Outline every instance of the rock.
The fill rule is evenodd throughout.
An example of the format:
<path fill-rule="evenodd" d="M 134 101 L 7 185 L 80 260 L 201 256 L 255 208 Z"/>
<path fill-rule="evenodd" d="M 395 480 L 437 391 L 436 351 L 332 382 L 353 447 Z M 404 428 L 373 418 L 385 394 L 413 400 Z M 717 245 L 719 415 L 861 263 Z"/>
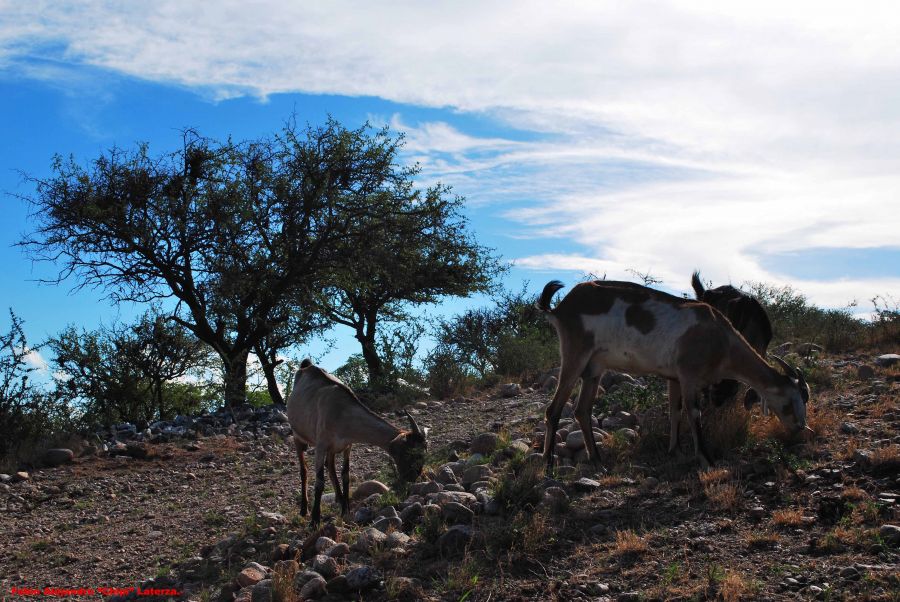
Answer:
<path fill-rule="evenodd" d="M 347 583 L 346 575 L 340 574 L 328 581 L 326 588 L 329 594 L 343 594 L 348 593 L 350 589 Z"/>
<path fill-rule="evenodd" d="M 0 483 L 6 483 L 11 482 L 12 478 L 9 474 L 1 473 L 0 474 Z"/>
<path fill-rule="evenodd" d="M 470 524 L 474 515 L 473 511 L 467 507 L 457 502 L 447 502 L 442 507 L 442 513 L 444 517 L 448 522 L 456 524 Z"/>
<path fill-rule="evenodd" d="M 499 385 L 498 390 L 498 394 L 502 397 L 507 398 L 516 396 L 521 395 L 522 391 L 521 386 L 517 383 L 508 383 Z"/>
<path fill-rule="evenodd" d="M 616 431 L 619 434 L 624 437 L 626 441 L 632 443 L 638 440 L 639 436 L 635 430 L 631 428 L 623 428 Z"/>
<path fill-rule="evenodd" d="M 378 585 L 381 580 L 381 576 L 374 567 L 366 566 L 360 566 L 350 570 L 345 574 L 348 588 L 353 591 L 364 591 L 372 588 Z"/>
<path fill-rule="evenodd" d="M 371 522 L 374 512 L 372 509 L 365 506 L 361 506 L 354 513 L 354 521 L 358 524 L 367 524 Z"/>
<path fill-rule="evenodd" d="M 900 354 L 895 354 L 891 353 L 889 354 L 884 354 L 879 356 L 875 359 L 875 363 L 879 366 L 884 367 L 889 367 L 900 362 Z"/>
<path fill-rule="evenodd" d="M 582 477 L 572 483 L 572 487 L 577 491 L 584 492 L 590 492 L 601 488 L 603 486 L 597 481 L 586 477 Z"/>
<path fill-rule="evenodd" d="M 478 500 L 473 494 L 465 492 L 443 491 L 438 493 L 427 496 L 428 501 L 441 505 L 451 502 L 456 502 L 468 506 L 472 505 Z"/>
<path fill-rule="evenodd" d="M 53 448 L 45 451 L 41 458 L 42 463 L 46 466 L 50 467 L 54 467 L 71 462 L 74 458 L 74 454 L 72 450 L 64 448 Z"/>
<path fill-rule="evenodd" d="M 847 434 L 853 435 L 854 434 L 859 434 L 860 430 L 857 424 L 852 422 L 846 421 L 841 423 L 840 428 L 841 432 Z"/>
<path fill-rule="evenodd" d="M 29 481 L 30 477 L 29 473 L 25 471 L 19 471 L 13 474 L 10 482 L 15 483 L 25 481 Z"/>
<path fill-rule="evenodd" d="M 327 580 L 338 574 L 338 564 L 334 557 L 328 556 L 323 554 L 319 554 L 314 557 L 310 566 L 315 571 Z"/>
<path fill-rule="evenodd" d="M 552 392 L 556 389 L 558 384 L 558 380 L 556 376 L 551 375 L 546 379 L 541 387 L 541 390 L 546 393 Z"/>
<path fill-rule="evenodd" d="M 416 502 L 406 507 L 399 515 L 404 526 L 413 526 L 423 514 L 423 506 L 420 502 Z"/>
<path fill-rule="evenodd" d="M 840 570 L 839 575 L 842 579 L 850 581 L 855 580 L 860 578 L 860 573 L 855 567 L 849 566 Z"/>
<path fill-rule="evenodd" d="M 863 364 L 857 367 L 857 375 L 858 379 L 863 380 L 869 380 L 875 377 L 875 373 L 874 368 L 865 364 Z"/>
<path fill-rule="evenodd" d="M 374 494 L 382 495 L 388 492 L 389 488 L 384 484 L 378 481 L 370 480 L 359 484 L 350 498 L 354 501 L 358 501 L 369 497 Z"/>
<path fill-rule="evenodd" d="M 315 543 L 315 551 L 320 554 L 325 553 L 337 544 L 333 539 L 326 537 L 319 537 Z"/>
<path fill-rule="evenodd" d="M 294 591 L 299 593 L 304 585 L 311 580 L 322 577 L 313 570 L 305 570 L 297 573 L 294 577 L 293 584 Z"/>
<path fill-rule="evenodd" d="M 436 481 L 427 481 L 410 485 L 409 490 L 410 496 L 414 495 L 425 496 L 431 493 L 436 493 L 444 489 L 442 485 Z"/>
<path fill-rule="evenodd" d="M 139 441 L 128 441 L 126 445 L 125 455 L 135 459 L 146 459 L 151 456 L 150 447 L 146 444 Z"/>
<path fill-rule="evenodd" d="M 266 578 L 267 573 L 267 569 L 255 562 L 250 562 L 245 567 L 236 577 L 235 580 L 238 586 L 242 588 L 254 585 Z"/>
<path fill-rule="evenodd" d="M 547 507 L 553 512 L 558 513 L 563 511 L 568 507 L 569 501 L 569 496 L 561 487 L 555 486 L 545 488 L 542 498 L 541 504 Z"/>
<path fill-rule="evenodd" d="M 870 464 L 873 453 L 869 450 L 857 449 L 854 453 L 852 458 L 854 462 L 860 465 L 865 466 Z"/>
<path fill-rule="evenodd" d="M 399 517 L 389 516 L 375 519 L 372 525 L 375 529 L 385 533 L 393 529 L 398 529 L 402 528 L 403 522 Z"/>
<path fill-rule="evenodd" d="M 304 583 L 299 592 L 300 598 L 302 600 L 315 599 L 324 595 L 327 590 L 327 584 L 325 579 L 320 575 L 313 573 L 317 576 L 309 578 L 309 580 Z"/>
<path fill-rule="evenodd" d="M 443 486 L 450 484 L 454 484 L 458 483 L 457 479 L 454 472 L 451 468 L 445 465 L 439 469 L 437 474 L 435 478 L 435 481 Z"/>
<path fill-rule="evenodd" d="M 761 506 L 755 506 L 750 508 L 748 512 L 750 517 L 755 520 L 761 520 L 768 514 L 765 508 Z"/>
<path fill-rule="evenodd" d="M 386 540 L 387 536 L 383 532 L 376 528 L 370 527 L 361 532 L 357 538 L 356 542 L 351 546 L 352 550 L 362 553 L 368 553 L 370 549 L 376 545 L 383 544 Z"/>
<path fill-rule="evenodd" d="M 412 540 L 408 535 L 401 531 L 394 531 L 389 534 L 385 543 L 386 546 L 391 549 L 401 548 L 407 545 Z"/>
<path fill-rule="evenodd" d="M 783 356 L 789 352 L 793 346 L 793 342 L 785 342 L 771 350 L 770 349 L 770 353 L 779 356 Z"/>
<path fill-rule="evenodd" d="M 584 435 L 580 429 L 571 432 L 566 436 L 565 443 L 565 447 L 570 450 L 575 451 L 583 449 L 586 445 Z"/>
<path fill-rule="evenodd" d="M 273 583 L 271 579 L 264 579 L 253 586 L 251 590 L 251 602 L 271 602 L 273 591 Z"/>
<path fill-rule="evenodd" d="M 326 552 L 327 555 L 333 557 L 343 557 L 348 555 L 350 551 L 349 545 L 343 542 L 342 542 L 335 545 Z"/>
<path fill-rule="evenodd" d="M 640 483 L 639 488 L 643 492 L 648 492 L 653 491 L 659 484 L 659 480 L 656 478 L 651 476 L 646 478 Z"/>
<path fill-rule="evenodd" d="M 454 525 L 439 537 L 437 544 L 442 555 L 449 556 L 461 555 L 472 540 L 474 532 L 469 525 Z"/>
<path fill-rule="evenodd" d="M 531 446 L 528 441 L 521 439 L 517 439 L 510 443 L 510 444 L 504 451 L 504 455 L 508 457 L 512 457 L 518 454 L 526 455 L 531 451 Z"/>
<path fill-rule="evenodd" d="M 265 521 L 268 526 L 280 525 L 285 524 L 288 522 L 286 517 L 278 513 L 272 512 L 264 511 L 259 513 L 259 517 Z"/>
<path fill-rule="evenodd" d="M 284 543 L 276 545 L 273 550 L 271 556 L 272 561 L 276 563 L 276 566 L 279 561 L 285 561 L 290 560 L 291 555 L 290 546 L 291 545 Z"/>
<path fill-rule="evenodd" d="M 465 487 L 475 482 L 485 480 L 493 476 L 493 471 L 488 465 L 475 465 L 467 468 L 463 474 L 462 479 L 462 483 Z"/>
<path fill-rule="evenodd" d="M 491 454 L 496 450 L 500 443 L 500 438 L 498 434 L 489 432 L 478 434 L 473 440 L 469 447 L 469 451 L 472 453 L 479 453 L 485 455 Z"/>
<path fill-rule="evenodd" d="M 889 524 L 883 524 L 879 530 L 879 535 L 886 544 L 896 547 L 900 546 L 900 526 Z"/>
<path fill-rule="evenodd" d="M 824 349 L 823 347 L 817 344 L 808 342 L 797 344 L 794 348 L 794 352 L 801 356 L 808 357 L 815 353 L 821 353 Z"/>
<path fill-rule="evenodd" d="M 600 385 L 605 391 L 609 391 L 612 387 L 621 385 L 622 383 L 635 384 L 636 382 L 634 378 L 627 374 L 614 371 L 607 370 L 601 377 Z"/>

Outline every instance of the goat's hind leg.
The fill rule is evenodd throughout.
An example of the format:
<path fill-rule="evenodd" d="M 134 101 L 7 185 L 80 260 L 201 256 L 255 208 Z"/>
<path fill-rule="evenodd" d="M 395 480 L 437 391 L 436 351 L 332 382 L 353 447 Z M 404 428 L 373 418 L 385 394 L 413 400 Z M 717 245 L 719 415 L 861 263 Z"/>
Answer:
<path fill-rule="evenodd" d="M 321 499 L 325 484 L 325 467 L 327 454 L 321 445 L 316 445 L 315 464 L 316 478 L 314 490 L 314 498 L 311 517 L 311 521 L 313 525 L 318 525 L 321 518 Z"/>
<path fill-rule="evenodd" d="M 592 409 L 600 388 L 600 376 L 591 376 L 589 367 L 582 375 L 582 389 L 576 407 L 575 414 L 584 438 L 585 446 L 589 461 L 595 466 L 600 466 L 600 457 L 593 431 L 592 420 Z"/>
<path fill-rule="evenodd" d="M 707 470 L 711 465 L 710 458 L 706 450 L 702 437 L 702 432 L 700 402 L 699 392 L 695 386 L 686 385 L 682 380 L 682 400 L 685 405 L 685 409 L 689 412 L 689 422 L 693 439 L 695 452 L 700 462 L 702 469 Z"/>
<path fill-rule="evenodd" d="M 306 516 L 308 509 L 307 482 L 307 468 L 304 453 L 308 449 L 308 445 L 293 437 L 299 461 L 301 478 L 300 505 L 300 512 L 301 516 Z"/>
<path fill-rule="evenodd" d="M 342 474 L 344 498 L 341 500 L 342 512 L 344 515 L 348 515 L 350 510 L 350 455 L 351 449 L 349 445 L 343 452 L 343 459 Z"/>
<path fill-rule="evenodd" d="M 677 380 L 668 380 L 668 394 L 669 408 L 670 430 L 670 440 L 668 452 L 673 455 L 677 450 L 679 439 L 679 431 L 680 417 L 682 409 L 682 393 L 680 385 Z"/>
<path fill-rule="evenodd" d="M 581 356 L 573 355 L 570 360 L 566 361 L 567 354 L 563 353 L 562 364 L 560 370 L 558 385 L 552 401 L 546 408 L 545 415 L 545 433 L 544 456 L 547 468 L 546 472 L 547 476 L 553 476 L 554 458 L 555 438 L 561 414 L 569 395 L 588 362 L 588 358 L 583 353 Z"/>
<path fill-rule="evenodd" d="M 335 492 L 335 499 L 341 506 L 343 511 L 344 493 L 338 479 L 336 468 L 336 453 L 329 453 L 326 460 L 329 473 Z"/>

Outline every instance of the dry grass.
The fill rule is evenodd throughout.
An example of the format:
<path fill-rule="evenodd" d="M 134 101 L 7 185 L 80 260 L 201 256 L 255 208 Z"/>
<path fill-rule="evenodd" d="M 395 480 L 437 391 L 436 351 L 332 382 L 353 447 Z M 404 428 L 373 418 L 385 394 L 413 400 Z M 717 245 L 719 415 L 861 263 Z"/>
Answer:
<path fill-rule="evenodd" d="M 714 508 L 721 510 L 733 510 L 739 507 L 743 499 L 743 491 L 739 484 L 733 480 L 731 471 L 725 468 L 717 468 L 702 472 L 698 474 L 704 494 Z"/>
<path fill-rule="evenodd" d="M 811 400 L 808 406 L 807 419 L 808 426 L 814 430 L 816 438 L 827 438 L 832 436 L 837 433 L 841 422 L 847 419 L 846 415 L 844 411 L 820 400 Z"/>
<path fill-rule="evenodd" d="M 776 547 L 782 538 L 777 533 L 767 532 L 752 532 L 747 538 L 746 543 L 747 547 L 753 550 L 770 549 Z"/>
<path fill-rule="evenodd" d="M 894 444 L 890 446 L 874 449 L 870 458 L 870 462 L 872 467 L 880 472 L 887 472 L 900 470 L 900 445 Z"/>
<path fill-rule="evenodd" d="M 782 527 L 796 527 L 802 524 L 803 515 L 801 510 L 797 509 L 781 509 L 773 512 L 772 517 L 772 522 L 776 525 Z"/>
<path fill-rule="evenodd" d="M 299 569 L 297 562 L 293 561 L 276 562 L 272 575 L 273 587 L 273 602 L 294 602 L 299 600 L 293 588 L 293 583 L 294 577 Z"/>
<path fill-rule="evenodd" d="M 644 537 L 638 536 L 633 530 L 621 530 L 616 532 L 615 542 L 611 551 L 612 555 L 622 557 L 632 555 L 640 555 L 649 551 L 649 546 Z"/>
<path fill-rule="evenodd" d="M 870 497 L 868 493 L 862 489 L 856 486 L 852 486 L 842 489 L 841 498 L 848 501 L 862 501 L 870 499 Z"/>
<path fill-rule="evenodd" d="M 724 602 L 738 602 L 741 600 L 747 599 L 756 593 L 756 588 L 746 582 L 740 574 L 734 571 L 727 571 L 725 576 L 721 583 L 720 590 L 720 594 Z"/>
<path fill-rule="evenodd" d="M 741 446 L 747 439 L 749 432 L 750 413 L 744 408 L 743 403 L 736 402 L 727 404 L 721 407 L 710 407 L 703 412 L 703 434 L 704 442 L 709 453 L 714 457 L 723 457 L 733 450 Z M 743 390 L 739 394 L 739 399 L 743 394 Z"/>

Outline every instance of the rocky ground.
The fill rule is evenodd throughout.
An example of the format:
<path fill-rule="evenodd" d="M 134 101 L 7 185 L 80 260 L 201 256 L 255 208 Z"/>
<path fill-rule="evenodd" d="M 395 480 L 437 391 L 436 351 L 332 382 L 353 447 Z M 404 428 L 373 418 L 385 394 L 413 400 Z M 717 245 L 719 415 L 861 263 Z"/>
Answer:
<path fill-rule="evenodd" d="M 667 456 L 668 423 L 662 403 L 618 407 L 599 404 L 596 427 L 603 454 L 603 468 L 578 463 L 584 456 L 578 428 L 565 420 L 558 436 L 559 466 L 554 479 L 547 479 L 533 449 L 542 439 L 540 417 L 554 383 L 548 374 L 533 388 L 501 387 L 472 398 L 420 402 L 411 408 L 421 425 L 432 427 L 427 476 L 401 496 L 379 486 L 391 480 L 385 453 L 355 446 L 352 467 L 356 501 L 349 519 L 331 516 L 317 532 L 297 512 L 298 467 L 281 415 L 273 409 L 191 419 L 139 429 L 124 425 L 76 458 L 47 458 L 63 465 L 0 477 L 0 597 L 19 600 L 27 588 L 94 588 L 94 594 L 57 592 L 56 599 L 136 598 L 138 592 L 173 589 L 190 600 L 406 599 L 447 600 L 771 600 L 775 599 L 900 600 L 900 366 L 861 354 L 806 360 L 809 378 L 815 385 L 809 414 L 816 436 L 807 442 L 787 439 L 774 417 L 746 416 L 739 406 L 707 413 L 708 438 L 721 459 L 711 471 L 699 472 L 684 435 L 681 456 Z M 611 400 L 647 400 L 650 384 L 623 380 Z"/>

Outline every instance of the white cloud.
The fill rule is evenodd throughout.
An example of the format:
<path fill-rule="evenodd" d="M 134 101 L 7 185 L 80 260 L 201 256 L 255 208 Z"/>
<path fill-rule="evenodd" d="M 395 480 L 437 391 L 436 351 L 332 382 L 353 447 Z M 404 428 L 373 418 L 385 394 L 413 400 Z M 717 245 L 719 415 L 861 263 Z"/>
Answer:
<path fill-rule="evenodd" d="M 629 268 L 649 270 L 676 288 L 698 267 L 714 282 L 754 280 L 787 283 L 787 276 L 761 267 L 760 254 L 824 247 L 896 247 L 900 219 L 900 75 L 900 10 L 891 2 L 866 3 L 864 10 L 827 2 L 571 3 L 523 2 L 249 3 L 235 1 L 203 4 L 165 1 L 139 5 L 111 2 L 0 2 L 0 68 L 36 55 L 109 69 L 137 77 L 194 87 L 216 97 L 293 91 L 376 96 L 400 102 L 480 112 L 513 126 L 544 133 L 540 141 L 523 142 L 468 135 L 443 122 L 407 125 L 396 115 L 391 122 L 408 130 L 410 155 L 422 162 L 426 178 L 446 180 L 474 200 L 531 202 L 504 213 L 530 236 L 571 240 L 584 248 L 583 256 L 539 254 L 520 259 L 519 266 L 617 273 Z M 840 305 L 856 297 L 898 292 L 897 273 L 880 278 L 825 282 L 794 279 L 792 283 L 820 303 Z"/>
<path fill-rule="evenodd" d="M 44 375 L 48 374 L 49 368 L 48 362 L 46 360 L 38 350 L 30 348 L 23 358 L 26 365 L 31 368 L 37 371 L 39 374 Z"/>

